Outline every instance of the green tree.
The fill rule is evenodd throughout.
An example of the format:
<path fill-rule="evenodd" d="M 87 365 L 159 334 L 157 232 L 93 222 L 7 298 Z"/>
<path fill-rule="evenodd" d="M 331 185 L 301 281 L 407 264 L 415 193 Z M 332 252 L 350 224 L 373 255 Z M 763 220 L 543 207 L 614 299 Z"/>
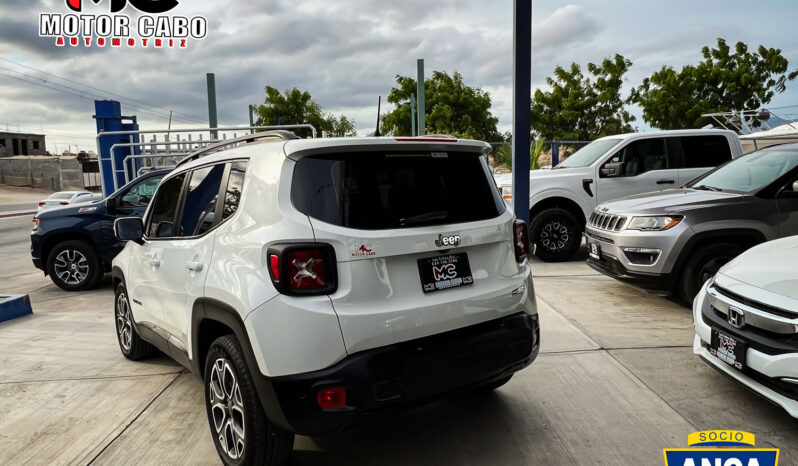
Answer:
<path fill-rule="evenodd" d="M 465 84 L 461 74 L 455 71 L 451 77 L 447 72 L 434 71 L 431 79 L 425 80 L 425 122 L 427 134 L 448 134 L 459 137 L 490 141 L 498 141 L 503 138 L 497 129 L 498 119 L 491 114 L 490 109 L 492 103 L 489 93 L 479 88 L 474 88 Z M 410 96 L 417 91 L 416 79 L 397 74 L 395 87 L 390 91 L 387 100 L 396 106 L 394 110 L 384 115 L 381 120 L 381 131 L 385 134 L 408 137 L 411 133 L 411 119 Z"/>
<path fill-rule="evenodd" d="M 355 122 L 343 115 L 339 117 L 324 113 L 321 106 L 314 100 L 309 92 L 295 88 L 288 89 L 282 93 L 274 87 L 266 86 L 265 90 L 266 96 L 264 104 L 255 107 L 255 111 L 258 116 L 256 123 L 257 126 L 281 125 L 302 124 L 312 124 L 319 132 L 319 136 L 325 130 L 329 136 L 339 137 L 350 136 L 356 136 Z M 301 133 L 302 129 L 295 131 Z"/>
<path fill-rule="evenodd" d="M 749 51 L 746 43 L 738 42 L 733 51 L 723 38 L 718 38 L 716 48 L 703 47 L 701 51 L 704 60 L 698 64 L 685 66 L 678 72 L 667 65 L 643 80 L 642 84 L 633 90 L 629 100 L 641 106 L 643 119 L 654 127 L 665 129 L 696 128 L 704 126 L 712 121 L 700 116 L 706 113 L 726 111 L 755 110 L 770 102 L 773 96 L 784 91 L 788 80 L 793 80 L 798 74 L 798 70 L 788 73 L 788 62 L 779 49 L 759 47 L 755 53 Z"/>
<path fill-rule="evenodd" d="M 548 91 L 536 90 L 531 107 L 531 123 L 533 131 L 538 137 L 547 140 L 589 140 L 608 135 L 634 131 L 630 123 L 636 119 L 625 110 L 621 92 L 623 78 L 633 63 L 617 53 L 612 59 L 608 58 L 598 65 L 589 62 L 587 66 L 588 75 L 583 74 L 579 65 L 573 62 L 568 69 L 559 66 L 555 68 L 553 77 L 547 77 L 546 82 L 552 89 Z"/>

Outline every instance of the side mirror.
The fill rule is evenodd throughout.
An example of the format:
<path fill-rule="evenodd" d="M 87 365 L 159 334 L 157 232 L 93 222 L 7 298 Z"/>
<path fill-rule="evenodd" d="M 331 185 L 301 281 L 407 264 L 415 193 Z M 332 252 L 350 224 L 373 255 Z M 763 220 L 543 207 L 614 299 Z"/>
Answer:
<path fill-rule="evenodd" d="M 782 190 L 781 195 L 782 197 L 797 198 L 798 198 L 798 181 L 796 181 L 789 185 Z"/>
<path fill-rule="evenodd" d="M 607 162 L 600 170 L 600 176 L 604 178 L 608 178 L 617 177 L 621 176 L 623 170 L 624 162 Z"/>
<path fill-rule="evenodd" d="M 118 241 L 128 241 L 130 240 L 138 242 L 143 238 L 143 223 L 141 219 L 137 217 L 127 217 L 116 219 L 114 223 L 114 233 Z"/>
<path fill-rule="evenodd" d="M 114 196 L 111 197 L 107 198 L 105 203 L 106 205 L 107 213 L 110 215 L 115 215 L 119 206 L 119 198 Z"/>

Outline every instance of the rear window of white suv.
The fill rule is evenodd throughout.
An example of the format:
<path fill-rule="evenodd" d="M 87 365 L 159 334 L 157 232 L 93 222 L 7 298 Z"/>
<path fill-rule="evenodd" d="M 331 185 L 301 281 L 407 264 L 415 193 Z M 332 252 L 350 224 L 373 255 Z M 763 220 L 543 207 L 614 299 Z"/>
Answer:
<path fill-rule="evenodd" d="M 369 230 L 388 229 L 479 221 L 494 218 L 503 213 L 505 208 L 493 181 L 485 158 L 478 154 L 454 152 L 416 152 L 376 153 L 365 153 L 306 156 L 298 160 L 292 182 L 292 202 L 297 209 L 314 219 L 349 228 Z"/>

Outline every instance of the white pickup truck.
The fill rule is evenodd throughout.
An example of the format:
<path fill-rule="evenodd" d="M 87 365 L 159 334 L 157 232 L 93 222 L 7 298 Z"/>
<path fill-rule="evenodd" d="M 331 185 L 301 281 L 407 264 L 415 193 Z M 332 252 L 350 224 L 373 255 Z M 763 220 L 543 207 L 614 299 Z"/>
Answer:
<path fill-rule="evenodd" d="M 543 261 L 554 262 L 569 260 L 578 251 L 587 219 L 598 204 L 617 198 L 648 192 L 679 187 L 711 169 L 744 153 L 737 134 L 727 130 L 704 129 L 642 132 L 616 135 L 598 139 L 583 147 L 552 169 L 530 171 L 530 239 L 536 246 L 536 253 Z M 496 174 L 495 178 L 504 198 L 512 202 L 512 174 Z"/>

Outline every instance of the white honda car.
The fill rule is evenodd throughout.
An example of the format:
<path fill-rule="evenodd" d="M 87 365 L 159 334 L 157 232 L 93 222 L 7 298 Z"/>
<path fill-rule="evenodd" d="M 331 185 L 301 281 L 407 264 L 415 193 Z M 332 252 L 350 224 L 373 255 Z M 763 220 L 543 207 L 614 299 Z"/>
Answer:
<path fill-rule="evenodd" d="M 498 388 L 535 359 L 539 348 L 539 325 L 528 258 L 529 244 L 525 223 L 517 221 L 497 192 L 487 164 L 488 143 L 442 137 L 413 138 L 299 139 L 290 132 L 270 132 L 247 137 L 238 147 L 215 152 L 211 148 L 190 156 L 162 181 L 144 217 L 118 219 L 115 224 L 116 237 L 130 241 L 113 262 L 116 327 L 121 353 L 135 361 L 159 349 L 203 377 L 208 421 L 217 450 L 225 464 L 284 464 L 291 453 L 294 433 L 316 435 L 336 432 L 362 420 L 426 402 L 461 390 Z"/>
<path fill-rule="evenodd" d="M 714 278 L 708 281 L 694 300 L 693 309 L 695 328 L 694 352 L 709 364 L 761 396 L 781 406 L 793 417 L 798 417 L 798 266 L 798 235 L 764 243 L 743 253 L 721 268 Z"/>

